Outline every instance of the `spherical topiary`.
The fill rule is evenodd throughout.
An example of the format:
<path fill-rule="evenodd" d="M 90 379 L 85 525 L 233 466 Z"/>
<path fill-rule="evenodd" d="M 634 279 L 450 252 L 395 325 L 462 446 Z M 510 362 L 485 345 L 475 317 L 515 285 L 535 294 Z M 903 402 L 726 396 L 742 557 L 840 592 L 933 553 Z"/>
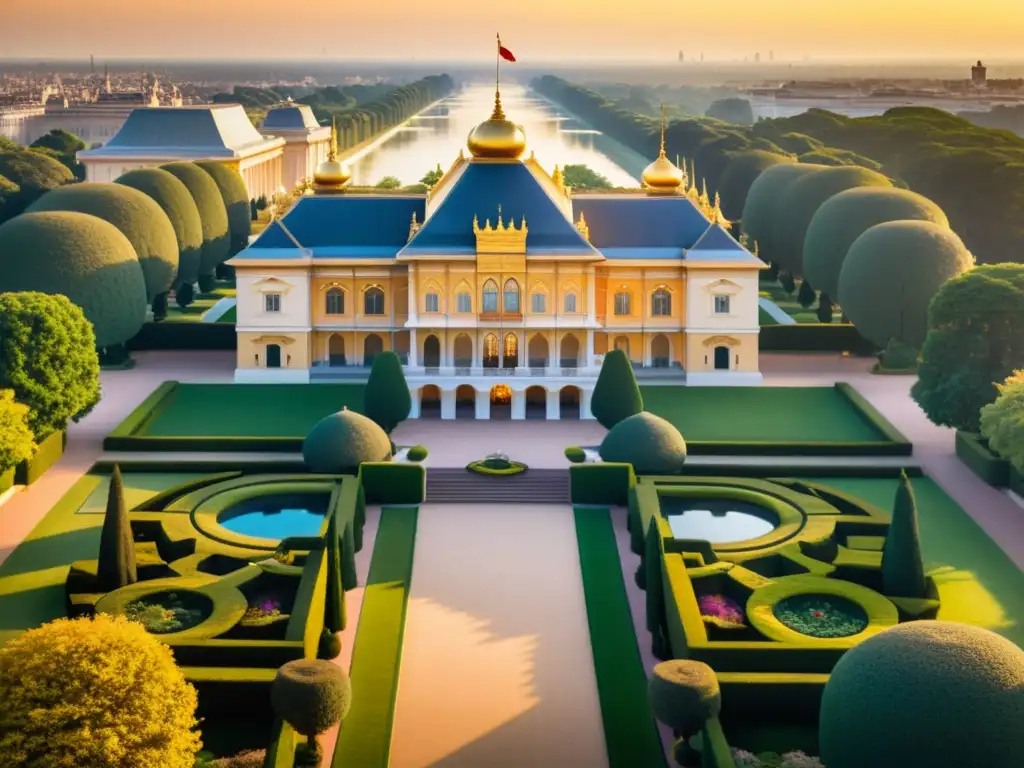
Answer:
<path fill-rule="evenodd" d="M 826 166 L 811 164 L 790 163 L 777 165 L 764 170 L 753 182 L 748 191 L 742 214 L 742 229 L 751 241 L 758 244 L 760 257 L 764 260 L 781 264 L 780 257 L 774 241 L 775 222 L 784 214 L 780 206 L 784 191 L 801 178 L 826 170 Z"/>
<path fill-rule="evenodd" d="M 576 446 L 570 446 L 565 449 L 564 454 L 569 461 L 573 463 L 582 463 L 586 461 L 586 454 L 582 447 Z"/>
<path fill-rule="evenodd" d="M 59 619 L 10 639 L 0 651 L 0 766 L 7 768 L 49 768 L 53 766 L 161 766 L 167 768 L 192 768 L 200 743 L 195 714 L 198 695 L 175 664 L 170 648 L 150 635 L 140 623 L 101 614 L 95 618 Z"/>
<path fill-rule="evenodd" d="M 929 221 L 941 226 L 948 226 L 948 221 L 942 210 L 931 200 L 908 190 L 883 187 L 859 187 L 841 192 L 826 200 L 814 214 L 805 236 L 803 252 L 803 275 L 815 288 L 834 298 L 838 298 L 838 281 L 842 265 L 853 242 L 870 227 L 889 221 L 906 220 Z"/>
<path fill-rule="evenodd" d="M 196 206 L 201 220 L 203 243 L 199 275 L 212 276 L 219 264 L 228 258 L 231 244 L 227 210 L 217 184 L 210 175 L 193 163 L 185 162 L 173 162 L 160 167 L 172 174 L 185 185 L 191 195 Z"/>
<path fill-rule="evenodd" d="M 125 343 L 141 330 L 146 315 L 146 288 L 141 265 L 129 240 L 113 225 L 97 217 L 77 212 L 61 212 L 23 213 L 0 226 L 0 291 L 37 291 L 50 294 L 63 294 L 82 309 L 86 317 L 93 325 L 98 347 Z"/>
<path fill-rule="evenodd" d="M 179 256 L 177 239 L 170 221 L 159 205 L 144 193 L 118 184 L 85 182 L 55 189 L 40 198 L 29 208 L 28 212 L 59 211 L 75 211 L 96 216 L 114 225 L 131 243 L 141 265 L 146 285 L 147 300 L 151 302 L 157 296 L 168 292 L 177 273 Z"/>
<path fill-rule="evenodd" d="M 685 440 L 677 428 L 666 420 L 649 412 L 641 412 L 623 420 L 610 430 L 600 446 L 600 457 L 604 462 L 631 463 L 637 474 L 672 474 L 680 472 L 686 460 L 687 453 Z"/>
<path fill-rule="evenodd" d="M 116 183 L 139 190 L 155 201 L 169 218 L 178 241 L 179 261 L 175 284 L 193 283 L 198 279 L 203 243 L 203 226 L 198 209 L 187 187 L 174 175 L 160 168 L 154 167 L 130 171 L 117 179 Z"/>
<path fill-rule="evenodd" d="M 857 166 L 828 167 L 821 172 L 805 176 L 787 187 L 779 202 L 779 217 L 776 221 L 772 240 L 773 246 L 778 252 L 778 259 L 773 259 L 780 267 L 794 274 L 803 273 L 803 249 L 807 230 L 816 212 L 828 199 L 844 191 L 859 187 L 891 187 L 892 183 L 887 177 L 877 172 Z"/>
<path fill-rule="evenodd" d="M 752 185 L 763 172 L 774 166 L 795 163 L 794 159 L 788 156 L 762 150 L 751 150 L 733 154 L 719 179 L 718 186 L 723 214 L 730 220 L 737 220 L 742 216 L 748 193 Z"/>
<path fill-rule="evenodd" d="M 678 733 L 690 735 L 700 730 L 708 719 L 719 716 L 721 708 L 721 695 L 716 673 L 704 662 L 689 660 L 671 660 L 656 664 L 648 684 L 648 696 L 655 717 Z"/>
<path fill-rule="evenodd" d="M 958 236 L 946 227 L 923 221 L 898 221 L 879 224 L 867 230 L 851 245 L 840 274 L 838 299 L 847 317 L 864 337 L 881 348 L 894 338 L 920 349 L 928 330 L 928 311 L 931 300 L 946 281 L 971 268 L 975 261 Z"/>
<path fill-rule="evenodd" d="M 313 761 L 321 752 L 317 736 L 342 721 L 350 709 L 352 697 L 351 683 L 347 674 L 340 666 L 325 660 L 299 659 L 287 663 L 278 670 L 271 687 L 271 704 L 276 714 L 291 725 L 300 734 L 308 738 L 311 753 L 309 763 L 320 765 L 319 760 Z"/>
<path fill-rule="evenodd" d="M 347 409 L 324 417 L 308 433 L 303 443 L 303 458 L 310 470 L 316 473 L 327 474 L 355 472 L 361 463 L 387 461 L 391 459 L 391 443 L 386 433 L 372 419 Z"/>
<path fill-rule="evenodd" d="M 211 176 L 218 188 L 226 209 L 230 236 L 230 248 L 229 255 L 233 255 L 246 248 L 251 232 L 251 215 L 249 203 L 250 199 L 244 180 L 238 170 L 221 162 L 199 162 L 195 164 Z"/>
<path fill-rule="evenodd" d="M 423 445 L 417 445 L 409 448 L 406 455 L 407 461 L 420 462 L 426 459 L 428 455 L 428 451 Z"/>
<path fill-rule="evenodd" d="M 979 627 L 940 621 L 914 621 L 885 630 L 846 652 L 833 670 L 822 696 L 819 733 L 822 761 L 830 768 L 904 768 L 908 766 L 1016 766 L 1024 752 L 1024 652 L 1009 640 Z"/>

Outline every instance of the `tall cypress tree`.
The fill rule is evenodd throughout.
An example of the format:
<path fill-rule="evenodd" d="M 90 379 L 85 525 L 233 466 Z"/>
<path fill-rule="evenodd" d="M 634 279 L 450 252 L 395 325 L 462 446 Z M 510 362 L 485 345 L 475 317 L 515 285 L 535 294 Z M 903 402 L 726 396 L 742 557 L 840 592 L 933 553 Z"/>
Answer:
<path fill-rule="evenodd" d="M 624 351 L 616 349 L 606 354 L 594 389 L 591 404 L 591 410 L 595 418 L 609 430 L 624 419 L 643 411 L 643 399 L 630 362 Z"/>
<path fill-rule="evenodd" d="M 337 633 L 345 630 L 346 620 L 346 612 L 340 552 L 341 543 L 337 526 L 336 516 L 332 512 L 326 535 L 327 579 L 325 623 L 325 629 L 331 633 Z"/>
<path fill-rule="evenodd" d="M 374 421 L 389 435 L 398 424 L 408 418 L 412 406 L 411 395 L 404 374 L 400 360 L 394 352 L 387 351 L 377 355 L 374 359 L 365 389 L 364 414 Z"/>
<path fill-rule="evenodd" d="M 883 549 L 882 562 L 883 591 L 887 595 L 897 597 L 926 598 L 926 583 L 921 553 L 917 510 L 915 497 L 908 476 L 903 471 L 900 478 L 900 483 L 896 493 L 892 519 Z"/>
<path fill-rule="evenodd" d="M 100 587 L 108 592 L 136 582 L 137 578 L 134 543 L 124 499 L 122 478 L 119 466 L 115 464 L 111 477 L 103 526 L 101 536 L 97 575 Z"/>

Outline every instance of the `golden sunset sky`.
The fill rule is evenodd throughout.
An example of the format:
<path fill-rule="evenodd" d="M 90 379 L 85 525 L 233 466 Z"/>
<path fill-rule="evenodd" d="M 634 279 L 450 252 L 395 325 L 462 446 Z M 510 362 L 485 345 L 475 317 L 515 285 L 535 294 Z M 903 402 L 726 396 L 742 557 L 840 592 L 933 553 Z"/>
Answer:
<path fill-rule="evenodd" d="M 0 0 L 0 57 L 63 58 L 95 55 L 102 58 L 288 58 L 484 60 L 492 55 L 496 29 L 521 61 L 675 58 L 678 50 L 722 60 L 775 50 L 778 59 L 869 57 L 924 58 L 1018 58 L 1024 50 L 1024 0 L 725 0 L 447 0 L 65 0 Z"/>

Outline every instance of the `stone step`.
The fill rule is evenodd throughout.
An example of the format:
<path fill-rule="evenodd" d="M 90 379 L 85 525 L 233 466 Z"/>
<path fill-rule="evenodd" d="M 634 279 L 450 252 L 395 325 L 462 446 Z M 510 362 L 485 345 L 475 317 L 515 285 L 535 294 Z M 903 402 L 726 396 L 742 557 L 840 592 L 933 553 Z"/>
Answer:
<path fill-rule="evenodd" d="M 426 499 L 428 503 L 501 503 L 518 504 L 541 503 L 570 503 L 569 476 L 567 470 L 530 470 L 518 475 L 501 477 L 478 475 L 463 469 L 430 469 L 427 473 L 427 486 Z"/>

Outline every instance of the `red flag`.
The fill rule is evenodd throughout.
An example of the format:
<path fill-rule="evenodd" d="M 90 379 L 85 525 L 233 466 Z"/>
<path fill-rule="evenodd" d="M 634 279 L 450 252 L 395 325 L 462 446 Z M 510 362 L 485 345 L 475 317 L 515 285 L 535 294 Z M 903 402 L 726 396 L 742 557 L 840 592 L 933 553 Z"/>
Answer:
<path fill-rule="evenodd" d="M 500 56 L 507 61 L 512 62 L 516 62 L 516 58 L 511 51 L 501 45 L 499 39 L 498 47 L 498 51 Z"/>

